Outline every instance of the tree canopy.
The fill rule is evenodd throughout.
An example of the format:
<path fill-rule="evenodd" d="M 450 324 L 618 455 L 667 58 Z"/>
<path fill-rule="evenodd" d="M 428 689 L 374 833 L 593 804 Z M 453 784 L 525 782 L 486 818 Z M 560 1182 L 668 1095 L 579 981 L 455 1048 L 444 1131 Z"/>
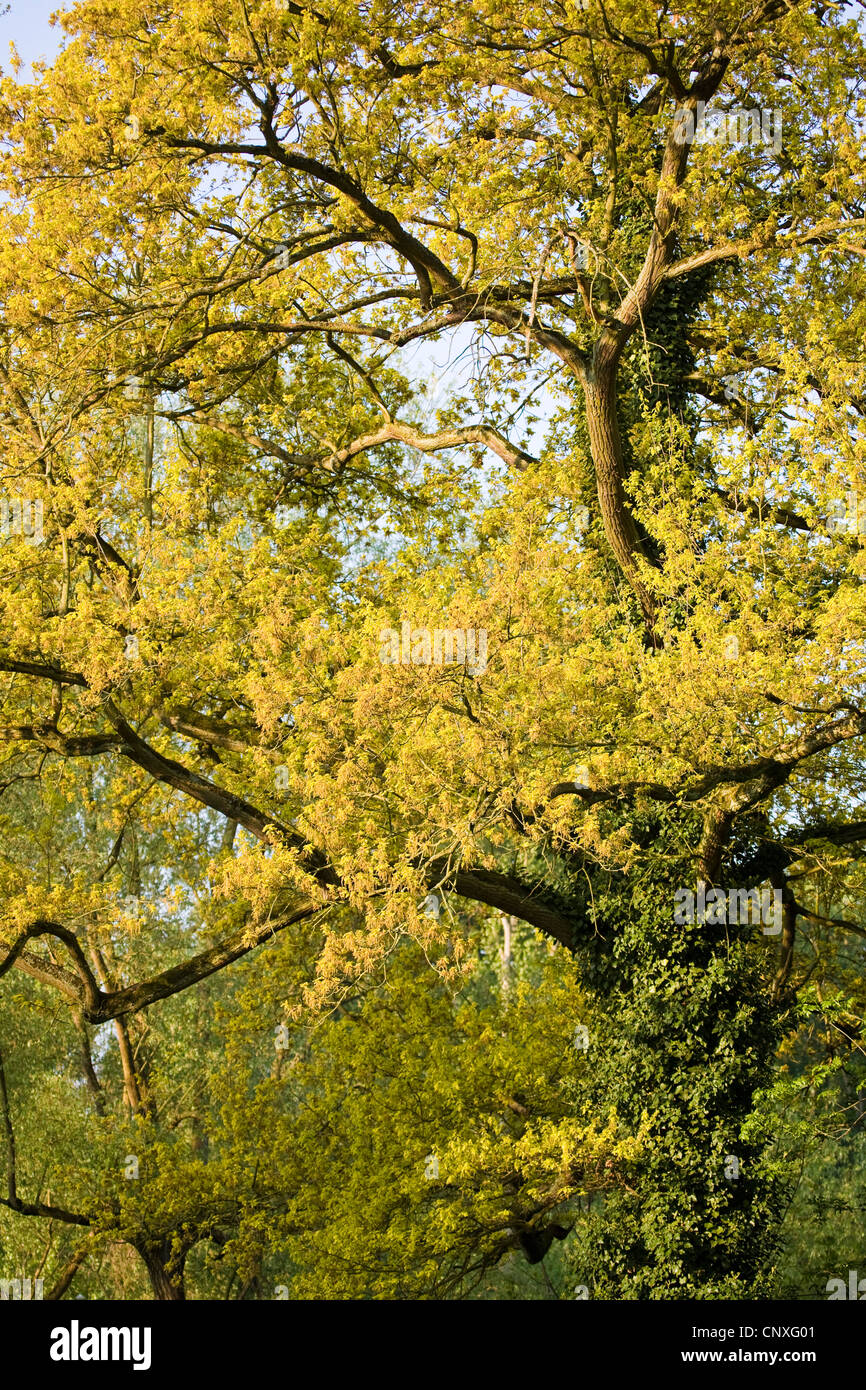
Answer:
<path fill-rule="evenodd" d="M 814 1273 L 786 1274 L 804 1167 L 830 1133 L 839 1163 L 862 1134 L 864 601 L 864 35 L 857 7 L 781 0 L 654 5 L 604 0 L 347 3 L 330 0 L 83 0 L 62 17 L 68 37 L 54 65 L 1 80 L 0 410 L 4 434 L 0 563 L 0 995 L 0 1106 L 8 1159 L 0 1249 L 49 1272 L 54 1297 L 77 1285 L 159 1297 L 525 1296 L 541 1263 L 548 1292 L 617 1298 L 756 1297 Z M 674 895 L 687 889 L 723 907 L 678 921 Z M 728 906 L 776 893 L 775 916 Z"/>

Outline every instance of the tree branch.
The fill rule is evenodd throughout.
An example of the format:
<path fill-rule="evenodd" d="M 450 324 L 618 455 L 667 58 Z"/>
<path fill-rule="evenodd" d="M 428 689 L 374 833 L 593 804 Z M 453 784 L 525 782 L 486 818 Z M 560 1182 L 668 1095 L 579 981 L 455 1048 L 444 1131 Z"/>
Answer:
<path fill-rule="evenodd" d="M 763 234 L 718 246 L 707 248 L 682 259 L 669 266 L 664 273 L 664 279 L 671 280 L 685 276 L 706 266 L 726 260 L 741 259 L 758 250 L 777 249 L 784 251 L 794 246 L 803 246 L 831 241 L 831 233 L 844 233 L 852 229 L 866 226 L 866 219 L 857 219 L 841 223 L 833 219 L 827 219 L 806 232 L 783 234 Z"/>
<path fill-rule="evenodd" d="M 835 919 L 824 916 L 808 909 L 798 902 L 794 902 L 794 907 L 797 915 L 805 918 L 819 925 L 837 928 L 854 933 L 866 940 L 866 927 L 845 919 Z"/>
<path fill-rule="evenodd" d="M 0 979 L 16 963 L 28 941 L 41 936 L 49 935 L 64 943 L 74 958 L 79 984 L 79 996 L 83 1004 L 86 1018 L 91 1022 L 90 1015 L 97 1007 L 100 991 L 77 937 L 74 933 L 61 924 L 45 919 L 36 919 L 18 935 L 0 964 Z"/>

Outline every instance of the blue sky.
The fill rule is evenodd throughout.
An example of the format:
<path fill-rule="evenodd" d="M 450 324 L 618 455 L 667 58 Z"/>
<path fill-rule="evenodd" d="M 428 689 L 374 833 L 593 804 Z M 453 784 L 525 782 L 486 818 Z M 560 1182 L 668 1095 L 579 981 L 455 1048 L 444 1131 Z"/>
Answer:
<path fill-rule="evenodd" d="M 14 42 L 22 58 L 28 63 L 41 58 L 50 59 L 57 50 L 62 32 L 59 25 L 50 26 L 49 15 L 72 5 L 65 6 L 57 0 L 11 0 L 9 13 L 0 14 L 0 66 L 6 71 L 10 71 L 9 56 L 9 43 Z M 22 77 L 26 78 L 29 74 L 23 72 Z"/>

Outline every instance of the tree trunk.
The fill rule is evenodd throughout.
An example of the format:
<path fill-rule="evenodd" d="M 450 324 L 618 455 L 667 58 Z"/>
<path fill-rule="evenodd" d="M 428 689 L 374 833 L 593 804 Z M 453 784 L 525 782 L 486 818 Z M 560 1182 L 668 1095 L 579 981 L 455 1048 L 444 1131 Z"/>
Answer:
<path fill-rule="evenodd" d="M 170 1242 L 165 1240 L 157 1246 L 140 1246 L 136 1247 L 145 1263 L 155 1299 L 161 1301 L 185 1301 L 183 1268 L 185 1260 L 185 1253 L 180 1257 L 179 1266 L 169 1274 L 169 1265 L 171 1253 Z"/>
<path fill-rule="evenodd" d="M 641 578 L 637 561 L 645 556 L 627 501 L 623 484 L 623 466 L 622 445 L 616 410 L 616 365 L 614 361 L 600 368 L 593 380 L 584 382 L 584 390 L 590 446 L 596 476 L 598 500 L 606 537 L 623 574 L 638 598 L 648 629 L 652 632 L 656 616 L 655 604 Z"/>
<path fill-rule="evenodd" d="M 769 1160 L 769 1141 L 761 1125 L 748 1125 L 771 1079 L 783 1008 L 769 986 L 766 957 L 756 949 L 752 925 L 680 925 L 673 919 L 672 896 L 676 882 L 688 882 L 694 864 L 675 866 L 665 859 L 630 892 L 626 885 L 618 909 L 614 898 L 602 929 L 577 940 L 575 956 L 599 1003 L 587 1058 L 586 1118 L 605 1119 L 613 1112 L 627 1133 L 636 1134 L 644 1120 L 651 1124 L 643 1150 L 624 1168 L 622 1185 L 605 1196 L 577 1228 L 570 1259 L 576 1281 L 590 1287 L 592 1297 L 618 1299 L 766 1298 L 782 1215 L 790 1195 L 788 1176 Z"/>

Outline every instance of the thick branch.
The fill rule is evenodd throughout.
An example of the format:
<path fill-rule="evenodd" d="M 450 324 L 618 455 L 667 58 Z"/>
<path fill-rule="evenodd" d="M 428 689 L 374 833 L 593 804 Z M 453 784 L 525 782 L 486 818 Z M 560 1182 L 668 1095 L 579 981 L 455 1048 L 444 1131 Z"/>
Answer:
<path fill-rule="evenodd" d="M 542 901 L 536 889 L 528 888 L 518 879 L 493 871 L 482 869 L 457 870 L 450 879 L 445 879 L 445 887 L 451 883 L 455 892 L 459 895 L 495 908 L 534 926 L 567 948 L 573 950 L 576 924 Z"/>
<path fill-rule="evenodd" d="M 384 239 L 412 265 L 419 283 L 422 308 L 429 308 L 432 291 L 431 280 L 444 289 L 460 290 L 459 280 L 432 251 L 404 228 L 393 213 L 376 205 L 357 182 L 347 174 L 306 155 L 296 146 L 282 146 L 269 122 L 262 122 L 265 144 L 219 143 L 167 134 L 163 129 L 154 128 L 147 134 L 163 137 L 166 144 L 173 148 L 199 151 L 201 155 L 267 157 L 291 171 L 305 174 L 344 194 L 367 220 L 381 231 Z"/>
<path fill-rule="evenodd" d="M 53 722 L 47 721 L 37 725 L 13 725 L 0 727 L 0 742 L 32 742 L 51 751 L 70 757 L 82 757 L 95 756 L 122 745 L 122 739 L 113 734 L 63 735 Z"/>
<path fill-rule="evenodd" d="M 695 802 L 724 785 L 746 784 L 728 809 L 739 811 L 759 800 L 770 791 L 781 785 L 800 762 L 839 743 L 866 733 L 866 714 L 840 705 L 850 710 L 843 717 L 783 744 L 773 753 L 736 766 L 715 766 L 686 788 L 674 790 L 661 783 L 625 783 L 610 787 L 589 789 L 572 781 L 556 783 L 548 794 L 548 801 L 563 795 L 574 795 L 588 805 L 611 800 L 630 799 L 639 794 L 661 802 Z M 841 836 L 850 832 L 850 838 L 866 838 L 866 831 L 859 823 L 852 827 L 843 827 L 827 836 L 843 843 Z M 804 832 L 803 838 L 824 838 L 820 828 Z M 534 814 L 539 815 L 544 809 L 540 806 Z"/>
<path fill-rule="evenodd" d="M 21 1215 L 32 1216 L 50 1220 L 57 1220 L 67 1224 L 88 1227 L 92 1225 L 92 1218 L 79 1214 L 70 1212 L 60 1207 L 43 1203 L 30 1203 L 19 1200 L 14 1204 L 4 1198 L 0 1198 L 0 1203 Z"/>
<path fill-rule="evenodd" d="M 792 247 L 816 244 L 833 244 L 832 235 L 866 226 L 866 220 L 860 219 L 842 222 L 832 219 L 827 219 L 806 232 L 782 234 L 766 233 L 737 241 L 710 247 L 682 259 L 669 266 L 663 275 L 665 279 L 670 280 L 686 276 L 701 268 L 727 260 L 743 259 L 758 250 L 775 249 L 786 251 Z M 847 246 L 843 249 L 860 250 Z"/>
<path fill-rule="evenodd" d="M 138 1011 L 161 999 L 169 997 L 186 989 L 227 966 L 270 939 L 278 932 L 321 911 L 322 904 L 306 903 L 282 917 L 254 928 L 243 927 L 224 941 L 187 961 L 163 971 L 153 979 L 100 995 L 92 1012 L 87 1015 L 89 1022 L 100 1023 Z"/>
<path fill-rule="evenodd" d="M 44 919 L 37 919 L 21 932 L 0 964 L 0 979 L 16 963 L 28 941 L 37 937 L 49 935 L 63 942 L 72 955 L 75 962 L 79 985 L 79 993 L 88 1021 L 100 998 L 100 991 L 80 944 L 74 933 L 61 924 Z"/>
<path fill-rule="evenodd" d="M 784 844 L 801 845 L 813 840 L 823 840 L 836 844 L 855 843 L 866 839 L 866 822 L 854 822 L 847 823 L 825 822 L 803 828 L 785 835 Z"/>
<path fill-rule="evenodd" d="M 391 441 L 400 441 L 425 453 L 472 444 L 482 444 L 512 466 L 521 469 L 537 462 L 532 456 L 510 442 L 495 429 L 482 425 L 440 431 L 432 435 L 425 435 L 413 426 L 392 421 L 384 425 L 374 432 L 359 438 L 327 458 L 321 460 L 323 467 L 330 468 L 340 465 L 363 451 Z"/>
<path fill-rule="evenodd" d="M 45 1301 L 59 1301 L 71 1284 L 73 1279 L 79 1268 L 86 1258 L 88 1246 L 84 1245 L 74 1252 L 51 1289 L 45 1296 Z"/>
<path fill-rule="evenodd" d="M 86 688 L 87 683 L 84 677 L 77 673 L 67 671 L 50 663 L 42 663 L 22 661 L 0 657 L 0 672 L 20 673 L 52 681 L 57 683 L 74 685 Z"/>

